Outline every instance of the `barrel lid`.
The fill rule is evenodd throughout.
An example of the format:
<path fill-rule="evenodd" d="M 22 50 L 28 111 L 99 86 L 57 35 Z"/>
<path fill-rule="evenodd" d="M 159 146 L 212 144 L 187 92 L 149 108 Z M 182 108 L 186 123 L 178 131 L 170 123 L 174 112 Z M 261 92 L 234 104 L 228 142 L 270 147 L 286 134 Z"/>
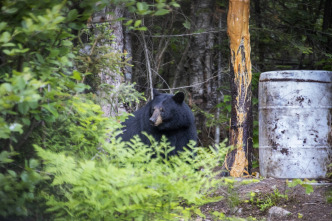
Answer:
<path fill-rule="evenodd" d="M 260 78 L 260 82 L 277 81 L 289 81 L 306 82 L 327 83 L 331 83 L 332 81 L 332 72 L 330 71 L 314 70 L 283 70 L 281 71 L 273 71 L 265 72 L 261 73 Z"/>

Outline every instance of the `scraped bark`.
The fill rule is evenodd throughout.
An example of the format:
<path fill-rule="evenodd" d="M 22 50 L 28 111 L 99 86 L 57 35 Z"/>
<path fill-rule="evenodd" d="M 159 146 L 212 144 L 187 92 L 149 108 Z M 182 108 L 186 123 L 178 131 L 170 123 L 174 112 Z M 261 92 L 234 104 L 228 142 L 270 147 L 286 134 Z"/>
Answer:
<path fill-rule="evenodd" d="M 231 61 L 230 65 L 231 79 L 232 107 L 231 113 L 230 138 L 230 144 L 235 148 L 231 153 L 226 156 L 226 167 L 230 171 L 230 175 L 234 177 L 240 177 L 249 172 L 251 162 L 252 142 L 252 116 L 251 99 L 252 95 L 251 90 L 251 85 L 252 75 L 251 71 L 250 48 L 249 19 L 249 14 L 250 0 L 230 0 L 227 20 L 228 32 L 230 43 Z"/>

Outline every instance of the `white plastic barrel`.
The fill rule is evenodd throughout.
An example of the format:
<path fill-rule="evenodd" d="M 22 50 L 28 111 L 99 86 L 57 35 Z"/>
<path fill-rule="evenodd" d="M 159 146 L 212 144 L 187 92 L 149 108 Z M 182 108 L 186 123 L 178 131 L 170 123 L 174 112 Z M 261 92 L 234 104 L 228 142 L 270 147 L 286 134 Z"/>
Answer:
<path fill-rule="evenodd" d="M 331 163 L 332 153 L 332 133 L 331 129 L 332 109 L 332 72 L 326 71 L 292 71 L 274 71 L 261 73 L 259 83 L 259 162 L 261 175 L 266 177 L 285 178 L 325 178 L 327 171 L 327 166 Z"/>

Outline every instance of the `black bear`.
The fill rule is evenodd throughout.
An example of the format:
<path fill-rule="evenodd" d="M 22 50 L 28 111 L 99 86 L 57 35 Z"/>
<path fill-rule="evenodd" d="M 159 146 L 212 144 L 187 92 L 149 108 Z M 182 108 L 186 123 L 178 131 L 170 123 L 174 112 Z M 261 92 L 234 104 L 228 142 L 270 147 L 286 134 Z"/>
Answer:
<path fill-rule="evenodd" d="M 164 134 L 175 149 L 168 155 L 173 155 L 182 150 L 187 145 L 190 140 L 197 141 L 197 134 L 194 120 L 194 116 L 188 105 L 184 101 L 184 93 L 179 92 L 174 95 L 164 93 L 160 93 L 154 89 L 154 99 L 150 101 L 140 109 L 133 113 L 135 115 L 130 117 L 122 124 L 125 126 L 123 134 L 121 136 L 123 141 L 129 141 L 135 135 L 139 135 L 143 143 L 150 145 L 150 142 L 146 136 L 140 133 L 144 131 L 153 136 L 155 140 L 159 142 Z"/>

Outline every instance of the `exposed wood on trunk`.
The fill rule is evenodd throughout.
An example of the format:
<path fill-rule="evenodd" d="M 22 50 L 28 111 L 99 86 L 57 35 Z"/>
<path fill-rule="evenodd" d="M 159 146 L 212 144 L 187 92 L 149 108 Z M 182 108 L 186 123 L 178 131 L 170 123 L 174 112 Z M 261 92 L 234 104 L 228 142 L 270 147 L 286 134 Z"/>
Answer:
<path fill-rule="evenodd" d="M 252 75 L 251 71 L 250 50 L 249 19 L 249 12 L 250 0 L 230 0 L 227 22 L 230 45 L 231 58 L 230 69 L 232 78 L 231 82 L 232 104 L 230 132 L 230 144 L 236 148 L 226 157 L 226 163 L 230 171 L 230 175 L 236 177 L 243 176 L 244 173 L 248 173 L 249 169 L 250 159 L 249 155 L 252 150 L 252 127 L 251 94 L 251 85 Z"/>

